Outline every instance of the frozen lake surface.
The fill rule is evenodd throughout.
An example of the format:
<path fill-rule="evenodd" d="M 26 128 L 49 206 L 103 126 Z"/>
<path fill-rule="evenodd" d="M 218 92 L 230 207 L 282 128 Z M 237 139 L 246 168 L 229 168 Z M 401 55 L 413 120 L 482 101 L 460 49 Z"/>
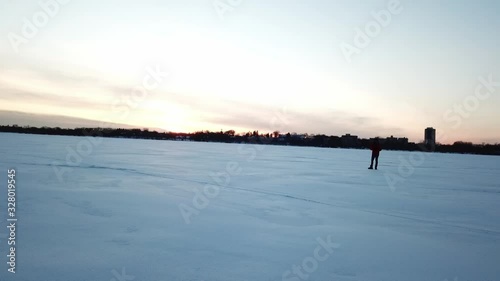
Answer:
<path fill-rule="evenodd" d="M 258 281 L 281 280 L 433 281 L 454 280 L 488 281 L 500 279 L 500 157 L 445 154 L 425 154 L 390 151 L 381 151 L 379 170 L 368 170 L 370 151 L 355 150 L 119 139 L 91 139 L 73 137 L 0 134 L 0 212 L 1 216 L 0 239 L 0 280 L 53 281 L 89 280 L 101 281 L 212 281 L 247 280 Z M 7 171 L 15 167 L 17 176 L 17 233 L 16 274 L 7 273 Z"/>

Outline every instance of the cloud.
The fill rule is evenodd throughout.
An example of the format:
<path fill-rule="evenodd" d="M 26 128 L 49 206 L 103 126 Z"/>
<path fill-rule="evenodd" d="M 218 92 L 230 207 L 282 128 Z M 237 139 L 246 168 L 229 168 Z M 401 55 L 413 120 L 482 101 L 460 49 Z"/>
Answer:
<path fill-rule="evenodd" d="M 16 111 L 4 111 L 0 110 L 0 125 L 11 125 L 28 126 L 41 127 L 45 126 L 52 127 L 70 128 L 83 127 L 103 127 L 103 123 L 101 121 L 58 115 L 35 114 Z M 125 124 L 107 123 L 105 127 L 122 128 L 131 128 L 134 126 L 127 125 Z"/>
<path fill-rule="evenodd" d="M 159 125 L 170 109 L 179 109 L 189 116 L 187 121 L 200 129 L 206 129 L 217 130 L 221 128 L 225 129 L 271 131 L 277 130 L 290 132 L 339 135 L 347 133 L 356 134 L 363 137 L 397 135 L 406 132 L 401 128 L 383 126 L 384 122 L 376 117 L 360 115 L 345 111 L 337 111 L 326 108 L 306 108 L 292 100 L 284 99 L 281 105 L 266 104 L 266 99 L 259 103 L 243 101 L 238 97 L 232 100 L 161 90 L 156 90 L 138 107 L 133 109 L 134 120 L 111 120 L 117 122 L 136 124 L 155 122 Z M 25 81 L 30 84 L 30 78 L 50 82 L 49 86 L 55 85 L 61 88 L 53 91 L 47 86 L 43 88 L 31 87 L 26 88 L 20 83 L 8 84 L 9 80 L 0 81 L 0 89 L 4 95 L 0 96 L 0 100 L 4 101 L 15 102 L 21 111 L 28 111 L 26 104 L 36 105 L 40 108 L 61 108 L 62 114 L 75 116 L 77 111 L 80 117 L 95 119 L 109 118 L 112 102 L 130 94 L 132 88 L 122 84 L 112 83 L 104 79 L 44 68 L 37 65 L 31 66 L 21 64 L 9 71 L 26 74 Z M 88 87 L 89 94 L 85 96 L 81 92 L 82 87 Z M 70 92 L 70 89 L 79 89 L 80 93 L 76 95 Z M 143 124 L 144 127 L 155 126 L 151 124 Z M 52 119 L 43 119 L 54 123 Z"/>
<path fill-rule="evenodd" d="M 107 106 L 94 100 L 90 98 L 72 97 L 55 94 L 38 93 L 15 89 L 6 88 L 2 88 L 0 84 L 0 89 L 5 95 L 0 96 L 0 100 L 12 102 L 18 102 L 21 106 L 29 104 L 36 104 L 42 107 L 47 105 L 56 106 L 64 108 L 88 108 L 104 110 L 109 109 L 109 105 Z"/>
<path fill-rule="evenodd" d="M 405 131 L 403 128 L 383 126 L 381 120 L 375 117 L 363 116 L 347 112 L 331 111 L 322 108 L 312 112 L 304 112 L 300 107 L 296 106 L 273 107 L 254 104 L 225 101 L 216 106 L 217 111 L 206 112 L 208 116 L 205 121 L 211 124 L 230 127 L 234 126 L 246 128 L 251 130 L 272 131 L 279 129 L 280 131 L 304 133 L 341 135 L 347 133 L 356 134 L 364 137 L 397 135 L 404 136 Z"/>

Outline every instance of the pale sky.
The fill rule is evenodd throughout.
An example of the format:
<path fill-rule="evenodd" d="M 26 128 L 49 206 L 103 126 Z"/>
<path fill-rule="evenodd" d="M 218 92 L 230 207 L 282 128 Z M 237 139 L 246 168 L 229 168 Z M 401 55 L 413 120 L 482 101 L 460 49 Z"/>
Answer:
<path fill-rule="evenodd" d="M 412 141 L 421 141 L 425 127 L 432 126 L 437 129 L 438 142 L 448 143 L 458 140 L 478 142 L 500 142 L 500 1 L 400 1 L 398 13 L 391 13 L 391 1 L 331 0 L 144 0 L 138 1 L 116 0 L 64 0 L 62 5 L 54 0 L 40 0 L 49 4 L 49 17 L 38 1 L 0 0 L 0 110 L 56 115 L 174 131 L 225 130 L 270 132 L 274 131 L 336 135 L 350 133 L 364 137 L 407 136 Z M 147 69 L 158 69 L 169 77 L 160 77 L 158 86 L 144 92 L 143 100 L 125 103 L 149 75 Z M 366 47 L 355 43 L 356 29 L 365 30 L 366 25 L 381 29 L 368 35 L 371 41 Z M 373 13 L 383 11 L 391 16 L 381 25 L 375 21 Z M 341 47 L 348 44 L 358 51 L 347 59 Z M 459 114 L 456 106 L 468 102 Z M 38 29 L 34 32 L 25 26 L 32 24 Z M 214 3 L 228 10 L 216 10 Z M 482 81 L 494 80 L 486 87 Z"/>

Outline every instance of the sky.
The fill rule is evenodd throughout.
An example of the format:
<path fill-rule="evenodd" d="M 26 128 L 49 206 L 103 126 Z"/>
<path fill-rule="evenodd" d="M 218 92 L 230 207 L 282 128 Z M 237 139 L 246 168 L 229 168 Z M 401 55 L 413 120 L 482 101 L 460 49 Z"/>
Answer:
<path fill-rule="evenodd" d="M 425 127 L 437 128 L 437 142 L 449 143 L 459 140 L 491 143 L 500 142 L 500 35 L 500 1 L 478 1 L 280 0 L 143 0 L 139 1 L 55 0 L 27 1 L 0 0 L 0 111 L 24 113 L 39 121 L 50 115 L 49 119 L 94 120 L 105 125 L 113 123 L 136 127 L 188 132 L 200 130 L 273 131 L 336 135 L 351 133 L 361 137 L 388 136 L 408 137 L 412 141 L 422 141 Z M 14 114 L 0 122 L 14 123 L 18 115 Z"/>

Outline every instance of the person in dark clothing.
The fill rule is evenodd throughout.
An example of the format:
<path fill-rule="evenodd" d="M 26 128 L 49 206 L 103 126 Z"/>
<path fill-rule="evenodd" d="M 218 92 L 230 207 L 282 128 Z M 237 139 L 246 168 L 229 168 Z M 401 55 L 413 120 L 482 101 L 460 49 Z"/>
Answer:
<path fill-rule="evenodd" d="M 382 149 L 378 138 L 375 138 L 374 142 L 372 143 L 370 148 L 372 152 L 371 160 L 371 164 L 369 168 L 367 169 L 373 169 L 373 163 L 375 159 L 375 168 L 376 170 L 378 166 L 378 162 L 379 154 Z"/>

